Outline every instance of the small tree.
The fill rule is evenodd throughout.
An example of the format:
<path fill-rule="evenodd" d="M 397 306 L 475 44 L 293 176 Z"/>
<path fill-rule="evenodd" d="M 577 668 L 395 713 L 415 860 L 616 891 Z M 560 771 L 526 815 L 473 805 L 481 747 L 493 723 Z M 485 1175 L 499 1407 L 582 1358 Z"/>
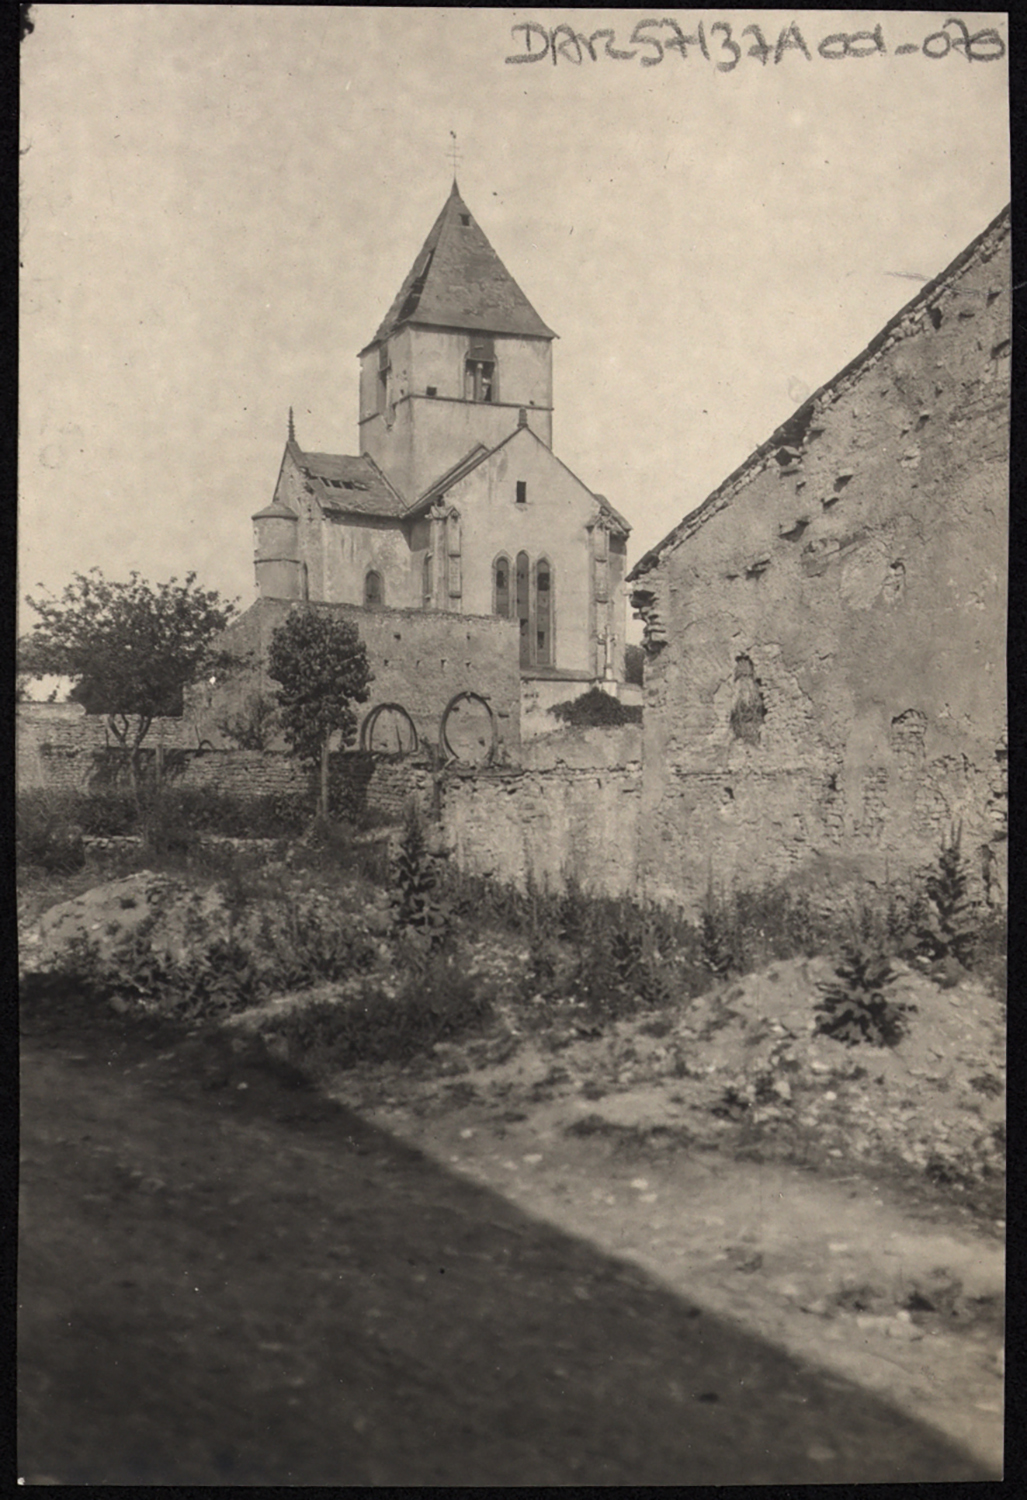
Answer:
<path fill-rule="evenodd" d="M 224 660 L 214 644 L 235 612 L 235 603 L 223 602 L 216 592 L 195 588 L 195 573 L 153 586 L 132 571 L 128 582 L 108 581 L 97 567 L 84 574 L 76 574 L 59 599 L 26 600 L 41 618 L 19 645 L 18 670 L 35 679 L 53 674 L 74 679 L 68 699 L 83 705 L 88 713 L 106 715 L 110 731 L 127 756 L 132 790 L 138 800 L 140 750 L 155 717 L 182 715 L 184 687 Z"/>
<path fill-rule="evenodd" d="M 979 905 L 970 895 L 971 874 L 969 863 L 961 851 L 962 824 L 951 830 L 947 840 L 943 837 L 939 854 L 934 868 L 927 876 L 925 884 L 929 903 L 925 919 L 919 926 L 918 936 L 922 950 L 934 960 L 940 960 L 953 956 L 964 968 L 972 965 L 979 920 Z"/>
<path fill-rule="evenodd" d="M 320 765 L 319 812 L 325 818 L 329 810 L 328 770 L 330 737 L 338 731 L 344 745 L 353 742 L 358 721 L 351 705 L 367 701 L 372 678 L 366 648 L 353 625 L 322 612 L 297 609 L 273 634 L 268 657 L 268 676 L 280 685 L 276 696 L 281 709 L 281 728 L 295 755 L 312 766 Z"/>

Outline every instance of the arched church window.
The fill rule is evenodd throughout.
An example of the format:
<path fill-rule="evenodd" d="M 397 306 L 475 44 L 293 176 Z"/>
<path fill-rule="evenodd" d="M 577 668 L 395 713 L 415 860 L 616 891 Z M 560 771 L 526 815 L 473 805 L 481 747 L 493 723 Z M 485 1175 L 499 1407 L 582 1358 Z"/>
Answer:
<path fill-rule="evenodd" d="M 510 618 L 511 590 L 510 565 L 509 559 L 504 555 L 500 555 L 493 564 L 494 604 L 494 613 L 502 618 Z"/>
<path fill-rule="evenodd" d="M 553 602 L 552 571 L 548 560 L 540 557 L 535 566 L 536 617 L 535 622 L 535 663 L 540 666 L 549 666 L 553 664 L 552 642 L 553 620 Z"/>
<path fill-rule="evenodd" d="M 367 571 L 364 584 L 364 602 L 366 607 L 373 608 L 382 607 L 384 603 L 384 589 L 382 575 L 374 569 Z"/>
<path fill-rule="evenodd" d="M 422 600 L 423 608 L 427 609 L 431 607 L 433 599 L 433 583 L 434 579 L 432 554 L 428 552 L 424 557 L 422 567 Z"/>
<path fill-rule="evenodd" d="M 530 577 L 529 560 L 526 552 L 519 552 L 516 561 L 516 596 L 517 616 L 520 628 L 520 666 L 525 667 L 531 665 L 532 657 L 530 627 L 529 581 Z"/>

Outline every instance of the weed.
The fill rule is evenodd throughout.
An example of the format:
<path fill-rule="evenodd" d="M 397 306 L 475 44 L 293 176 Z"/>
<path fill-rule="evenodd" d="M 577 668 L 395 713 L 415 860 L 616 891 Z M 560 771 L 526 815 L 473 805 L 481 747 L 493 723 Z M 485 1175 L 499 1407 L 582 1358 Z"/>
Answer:
<path fill-rule="evenodd" d="M 703 966 L 716 978 L 724 978 L 737 968 L 733 926 L 730 920 L 726 904 L 716 893 L 711 876 L 700 918 L 700 955 Z"/>
<path fill-rule="evenodd" d="M 399 930 L 414 933 L 432 948 L 441 948 L 451 934 L 452 912 L 449 903 L 439 889 L 439 876 L 437 862 L 428 851 L 423 822 L 415 808 L 408 815 L 402 840 L 394 864 L 392 878 L 392 907 L 395 924 Z"/>
<path fill-rule="evenodd" d="M 343 820 L 315 817 L 309 824 L 300 840 L 289 849 L 288 862 L 295 871 L 307 870 L 321 877 L 336 875 L 341 872 L 356 874 L 378 886 L 387 884 L 391 870 L 387 837 L 359 837 L 354 824 Z"/>
<path fill-rule="evenodd" d="M 357 997 L 336 1002 L 313 1001 L 266 1024 L 262 1034 L 285 1039 L 288 1060 L 318 1071 L 349 1068 L 359 1063 L 404 1062 L 442 1042 L 450 1041 L 475 1029 L 482 1029 L 493 1013 L 493 995 L 460 970 L 452 954 L 432 954 L 416 972 L 409 973 L 394 994 L 372 980 L 365 981 Z"/>
<path fill-rule="evenodd" d="M 865 1041 L 877 1046 L 895 1046 L 906 1033 L 908 1014 L 916 1010 L 916 1006 L 891 999 L 886 993 L 896 977 L 889 958 L 877 944 L 863 939 L 857 931 L 842 949 L 842 956 L 835 967 L 834 978 L 821 986 L 821 997 L 816 1006 L 817 1030 L 822 1034 L 850 1045 Z"/>
<path fill-rule="evenodd" d="M 237 926 L 230 908 L 228 930 L 212 938 L 198 916 L 185 934 L 189 945 L 186 957 L 175 958 L 152 944 L 153 918 L 146 921 L 105 957 L 96 944 L 80 939 L 70 943 L 61 956 L 60 975 L 91 997 L 147 1009 L 188 1021 L 215 1020 L 259 1003 L 271 994 L 328 982 L 341 982 L 367 973 L 378 956 L 373 941 L 363 933 L 347 931 L 333 914 L 303 909 L 295 904 L 287 905 L 274 926 L 267 917 L 255 932 Z"/>

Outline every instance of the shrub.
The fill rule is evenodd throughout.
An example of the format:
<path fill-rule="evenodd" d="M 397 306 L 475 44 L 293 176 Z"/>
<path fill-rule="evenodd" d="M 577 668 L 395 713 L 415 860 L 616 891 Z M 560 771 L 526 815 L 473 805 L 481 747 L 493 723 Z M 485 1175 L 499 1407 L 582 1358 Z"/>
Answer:
<path fill-rule="evenodd" d="M 326 982 L 339 982 L 365 974 L 375 961 L 378 953 L 372 939 L 361 931 L 347 931 L 334 913 L 288 903 L 276 925 L 267 918 L 256 932 L 243 930 L 230 915 L 227 931 L 212 937 L 198 925 L 187 957 L 178 960 L 151 946 L 152 921 L 146 922 L 107 956 L 102 956 L 97 945 L 86 940 L 74 940 L 63 953 L 60 967 L 63 977 L 93 998 L 120 1001 L 191 1021 L 210 1021 L 257 1004 L 272 994 Z"/>
<path fill-rule="evenodd" d="M 137 800 L 129 793 L 103 789 L 92 789 L 88 793 L 75 797 L 75 817 L 86 836 L 113 837 L 131 835 L 137 831 L 139 815 Z"/>
<path fill-rule="evenodd" d="M 216 728 L 240 749 L 262 751 L 269 747 L 278 729 L 278 709 L 275 700 L 258 692 L 254 692 L 247 695 L 238 714 L 221 716 L 216 722 Z"/>
<path fill-rule="evenodd" d="M 178 798 L 169 794 L 155 799 L 141 809 L 140 826 L 144 847 L 148 852 L 158 856 L 169 855 L 182 856 L 197 852 L 201 842 L 201 831 L 181 815 L 180 807 L 176 805 Z"/>
<path fill-rule="evenodd" d="M 625 724 L 642 722 L 642 709 L 640 705 L 626 705 L 598 687 L 594 686 L 575 700 L 568 700 L 553 706 L 549 709 L 550 714 L 571 726 L 590 727 L 615 727 Z"/>
<path fill-rule="evenodd" d="M 82 828 L 74 819 L 74 803 L 64 795 L 41 791 L 19 795 L 16 806 L 15 844 L 17 861 L 21 866 L 40 869 L 49 874 L 68 874 L 82 868 L 85 862 Z"/>
<path fill-rule="evenodd" d="M 821 986 L 821 996 L 816 1006 L 818 1032 L 851 1046 L 864 1041 L 876 1046 L 894 1047 L 906 1033 L 908 1014 L 916 1011 L 916 1006 L 891 999 L 886 993 L 896 977 L 889 958 L 876 943 L 862 939 L 857 931 L 843 948 L 832 979 Z"/>
<path fill-rule="evenodd" d="M 391 867 L 387 839 L 366 839 L 358 836 L 357 829 L 347 821 L 317 816 L 311 822 L 298 842 L 291 847 L 288 860 L 294 870 L 310 870 L 325 878 L 343 873 L 357 875 L 377 885 L 386 885 L 390 879 Z"/>

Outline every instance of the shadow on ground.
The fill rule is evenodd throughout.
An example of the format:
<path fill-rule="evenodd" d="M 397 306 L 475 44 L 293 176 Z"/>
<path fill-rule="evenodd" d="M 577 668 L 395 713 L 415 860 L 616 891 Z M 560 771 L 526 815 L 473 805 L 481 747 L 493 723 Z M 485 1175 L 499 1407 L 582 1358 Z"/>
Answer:
<path fill-rule="evenodd" d="M 458 1177 L 299 1084 L 298 1078 L 203 1040 L 84 1013 L 65 1005 L 27 1007 L 23 1038 L 18 1473 L 29 1483 L 148 1485 L 663 1485 L 947 1481 L 992 1478 L 975 1460 L 862 1389 L 818 1371 L 702 1309 L 672 1296 L 638 1270 L 527 1216 L 498 1195 Z"/>

